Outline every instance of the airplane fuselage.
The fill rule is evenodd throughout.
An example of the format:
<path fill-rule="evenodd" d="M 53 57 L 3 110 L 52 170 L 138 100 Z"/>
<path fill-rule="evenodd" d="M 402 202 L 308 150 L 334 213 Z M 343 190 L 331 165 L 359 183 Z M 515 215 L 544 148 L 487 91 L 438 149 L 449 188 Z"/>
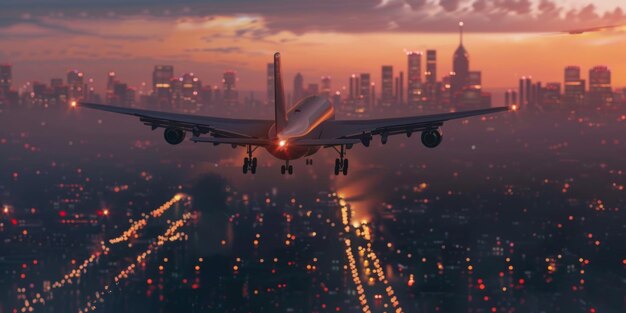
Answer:
<path fill-rule="evenodd" d="M 318 96 L 309 96 L 299 101 L 287 114 L 287 123 L 283 129 L 277 133 L 275 123 L 269 130 L 268 138 L 275 138 L 275 143 L 271 145 L 266 146 L 267 151 L 275 157 L 284 160 L 292 160 L 312 155 L 321 149 L 320 145 L 316 147 L 304 146 L 298 146 L 290 143 L 295 139 L 314 136 L 314 132 L 319 125 L 328 120 L 333 119 L 335 114 L 333 105 L 326 98 Z"/>

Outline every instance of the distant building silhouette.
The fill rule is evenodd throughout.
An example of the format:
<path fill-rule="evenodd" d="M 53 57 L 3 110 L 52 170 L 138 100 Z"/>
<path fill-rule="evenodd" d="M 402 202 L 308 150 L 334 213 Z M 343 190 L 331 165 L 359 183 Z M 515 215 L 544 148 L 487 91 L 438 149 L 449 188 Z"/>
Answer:
<path fill-rule="evenodd" d="M 611 82 L 611 73 L 610 69 L 606 66 L 597 66 L 590 69 L 589 74 L 589 100 L 592 105 L 609 105 L 613 103 L 613 92 Z"/>
<path fill-rule="evenodd" d="M 383 65 L 381 71 L 381 105 L 388 107 L 395 103 L 393 83 L 394 81 L 393 72 L 393 67 L 388 65 Z"/>
<path fill-rule="evenodd" d="M 460 37 L 460 41 L 459 46 L 455 52 L 453 58 L 453 71 L 454 75 L 452 76 L 451 85 L 451 93 L 453 97 L 454 97 L 464 89 L 467 85 L 469 81 L 469 74 L 470 64 L 469 55 L 464 46 L 463 41 L 463 29 L 464 25 L 462 21 L 459 24 Z"/>
<path fill-rule="evenodd" d="M 223 75 L 223 81 L 222 79 L 223 87 L 223 93 L 222 98 L 223 96 L 224 105 L 228 105 L 230 106 L 238 104 L 238 92 L 236 86 L 236 73 L 233 71 L 226 71 Z"/>
<path fill-rule="evenodd" d="M 168 108 L 171 106 L 172 92 L 172 88 L 171 84 L 174 77 L 174 70 L 173 66 L 169 65 L 156 65 L 153 70 L 152 91 L 158 108 Z"/>
<path fill-rule="evenodd" d="M 422 52 L 417 52 L 412 51 L 407 53 L 408 70 L 407 75 L 408 86 L 407 89 L 407 101 L 409 105 L 415 105 L 419 103 L 422 95 L 421 77 L 422 73 Z"/>
<path fill-rule="evenodd" d="M 581 72 L 580 67 L 576 66 L 569 66 L 565 68 L 564 75 L 564 100 L 567 105 L 579 106 L 584 104 L 586 95 L 585 89 L 586 89 L 586 81 L 581 79 Z"/>

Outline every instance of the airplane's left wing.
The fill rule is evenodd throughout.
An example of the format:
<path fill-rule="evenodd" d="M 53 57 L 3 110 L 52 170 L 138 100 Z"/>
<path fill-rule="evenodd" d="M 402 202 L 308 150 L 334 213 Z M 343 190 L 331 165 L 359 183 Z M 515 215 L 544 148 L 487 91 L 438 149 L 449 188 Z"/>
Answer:
<path fill-rule="evenodd" d="M 432 129 L 442 126 L 444 122 L 450 120 L 507 111 L 509 107 L 492 108 L 460 112 L 438 114 L 395 118 L 364 120 L 330 120 L 324 123 L 321 137 L 325 139 L 350 138 L 368 138 L 372 135 L 381 135 L 386 136 L 400 134 L 404 134 Z"/>
<path fill-rule="evenodd" d="M 191 132 L 195 135 L 210 133 L 214 136 L 236 138 L 266 138 L 269 130 L 274 122 L 271 120 L 261 120 L 235 119 L 205 116 L 163 112 L 106 105 L 81 102 L 79 106 L 87 108 L 135 116 L 139 117 L 140 121 L 154 129 L 161 127 L 163 128 L 174 127 Z"/>

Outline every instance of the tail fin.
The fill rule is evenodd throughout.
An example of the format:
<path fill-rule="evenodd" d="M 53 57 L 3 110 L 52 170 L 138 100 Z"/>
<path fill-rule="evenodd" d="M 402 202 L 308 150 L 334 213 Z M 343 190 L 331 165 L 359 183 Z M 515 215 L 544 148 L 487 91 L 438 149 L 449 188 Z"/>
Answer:
<path fill-rule="evenodd" d="M 280 53 L 276 52 L 274 55 L 274 69 L 275 107 L 275 111 L 276 133 L 278 133 L 284 129 L 287 123 L 287 111 L 282 78 L 280 64 Z"/>

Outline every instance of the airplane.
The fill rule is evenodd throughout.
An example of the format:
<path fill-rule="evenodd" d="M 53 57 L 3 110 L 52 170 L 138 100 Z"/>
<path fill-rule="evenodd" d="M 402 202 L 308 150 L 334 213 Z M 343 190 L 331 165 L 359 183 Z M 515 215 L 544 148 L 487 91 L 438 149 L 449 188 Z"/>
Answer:
<path fill-rule="evenodd" d="M 275 94 L 275 119 L 271 120 L 236 119 L 162 112 L 83 102 L 77 104 L 82 107 L 139 117 L 140 121 L 153 129 L 164 128 L 164 139 L 168 144 L 177 145 L 183 142 L 188 131 L 192 134 L 191 141 L 218 144 L 228 144 L 234 147 L 245 147 L 247 151 L 242 168 L 244 174 L 256 174 L 258 162 L 253 153 L 260 147 L 264 148 L 273 156 L 286 162 L 281 167 L 281 174 L 293 175 L 293 166 L 290 161 L 311 156 L 323 148 L 333 148 L 340 156 L 335 160 L 334 175 L 348 175 L 349 161 L 346 157 L 347 151 L 357 144 L 369 147 L 373 136 L 379 136 L 383 145 L 387 143 L 389 136 L 404 134 L 409 137 L 416 132 L 421 132 L 421 143 L 428 148 L 436 148 L 442 141 L 442 135 L 439 129 L 447 121 L 509 110 L 506 106 L 461 112 L 379 119 L 359 120 L 335 120 L 334 107 L 326 97 L 316 96 L 307 96 L 296 103 L 291 109 L 287 110 L 281 72 L 281 58 L 278 52 L 274 54 Z M 312 159 L 306 159 L 306 165 L 312 165 Z"/>

